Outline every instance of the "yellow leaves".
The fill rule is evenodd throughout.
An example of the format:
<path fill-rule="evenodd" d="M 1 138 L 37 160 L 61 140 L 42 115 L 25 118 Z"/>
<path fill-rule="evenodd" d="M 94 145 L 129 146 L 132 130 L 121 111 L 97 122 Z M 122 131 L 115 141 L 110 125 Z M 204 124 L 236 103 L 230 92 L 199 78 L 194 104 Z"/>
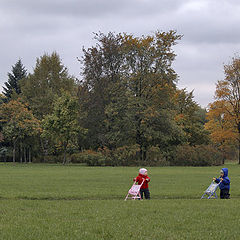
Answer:
<path fill-rule="evenodd" d="M 228 99 L 232 97 L 231 95 L 232 93 L 232 88 L 231 84 L 228 81 L 224 80 L 220 80 L 222 81 L 218 81 L 217 86 L 216 84 L 215 98 L 220 99 L 225 99 L 226 101 L 226 97 Z"/>
<path fill-rule="evenodd" d="M 209 131 L 210 132 L 210 136 L 213 142 L 216 143 L 220 143 L 220 144 L 228 142 L 234 143 L 236 140 L 238 136 L 238 134 L 236 130 L 236 121 L 231 104 L 225 101 L 221 100 L 217 101 L 216 101 L 209 105 L 209 110 L 207 113 L 207 118 L 208 122 L 205 125 L 205 129 Z"/>
<path fill-rule="evenodd" d="M 178 123 L 182 122 L 183 119 L 184 121 L 184 114 L 179 114 L 175 116 L 175 121 Z"/>
<path fill-rule="evenodd" d="M 232 58 L 232 63 L 224 66 L 225 75 L 225 79 L 217 82 L 215 96 L 216 100 L 214 103 L 210 104 L 210 108 L 206 118 L 210 121 L 205 125 L 206 129 L 210 131 L 212 140 L 216 142 L 229 141 L 233 141 L 239 138 L 239 131 L 238 126 L 240 122 L 240 58 Z"/>
<path fill-rule="evenodd" d="M 145 123 L 146 121 L 145 120 L 147 119 L 156 117 L 158 114 L 158 113 L 154 108 L 154 106 L 150 106 L 144 111 L 145 121 L 143 118 L 141 123 Z"/>
<path fill-rule="evenodd" d="M 240 59 L 239 57 L 236 57 L 232 58 L 232 63 L 228 65 L 225 65 L 224 67 L 225 75 L 225 79 L 228 81 L 238 81 L 239 83 L 240 79 Z"/>
<path fill-rule="evenodd" d="M 220 100 L 227 99 L 230 101 L 234 100 L 236 102 L 232 104 L 239 104 L 240 98 L 240 58 L 236 58 L 238 57 L 232 59 L 232 63 L 224 66 L 225 78 L 224 80 L 218 81 L 217 85 L 216 86 L 216 90 L 215 95 L 216 99 Z"/>
<path fill-rule="evenodd" d="M 5 126 L 11 127 L 16 132 L 13 134 L 20 134 L 20 131 L 22 135 L 31 135 L 38 134 L 40 131 L 40 124 L 39 120 L 34 117 L 32 113 L 27 107 L 28 106 L 21 102 L 21 98 L 16 100 L 12 100 L 9 102 L 1 105 L 0 109 L 0 113 L 3 123 L 4 121 L 3 129 L 3 131 Z"/>
<path fill-rule="evenodd" d="M 125 46 L 129 46 L 138 48 L 138 49 L 150 47 L 151 45 L 154 41 L 154 37 L 152 36 L 142 36 L 141 38 L 135 37 L 132 35 L 130 35 L 124 34 L 122 37 L 123 42 Z"/>

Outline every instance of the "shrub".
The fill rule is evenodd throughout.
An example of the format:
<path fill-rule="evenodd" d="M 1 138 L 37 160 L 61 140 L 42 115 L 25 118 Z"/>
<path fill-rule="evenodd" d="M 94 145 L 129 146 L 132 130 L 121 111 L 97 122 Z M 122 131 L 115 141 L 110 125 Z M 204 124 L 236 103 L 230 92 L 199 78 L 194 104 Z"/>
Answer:
<path fill-rule="evenodd" d="M 164 156 L 161 152 L 159 148 L 160 147 L 155 147 L 153 146 L 149 148 L 146 154 L 146 160 L 145 164 L 149 166 L 169 166 L 170 164 L 170 162 L 166 160 L 166 156 L 165 158 Z"/>
<path fill-rule="evenodd" d="M 133 145 L 129 146 L 123 146 L 118 148 L 114 150 L 110 150 L 107 148 L 101 149 L 102 154 L 105 156 L 106 164 L 106 165 L 111 166 L 129 166 L 138 165 L 138 161 L 139 151 L 140 153 L 139 145 Z"/>
<path fill-rule="evenodd" d="M 55 155 L 46 155 L 48 156 L 42 157 L 42 156 L 38 158 L 33 157 L 35 158 L 32 159 L 32 162 L 37 163 L 42 162 L 44 157 L 45 160 L 45 163 L 57 163 L 62 162 L 62 160 L 61 156 Z"/>
<path fill-rule="evenodd" d="M 104 156 L 100 153 L 95 152 L 97 153 L 86 154 L 85 156 L 85 158 L 86 156 L 85 161 L 88 166 L 105 166 L 106 164 L 106 160 Z"/>
<path fill-rule="evenodd" d="M 79 153 L 75 153 L 70 156 L 70 159 L 71 163 L 86 163 L 86 158 L 85 154 L 82 153 L 84 152 L 77 152 Z"/>
<path fill-rule="evenodd" d="M 181 146 L 177 146 L 176 150 L 173 153 L 170 160 L 171 165 L 184 166 L 214 166 L 221 165 L 223 157 L 222 153 L 221 152 L 210 145 L 199 145 L 195 146 L 183 145 L 179 145 Z"/>
<path fill-rule="evenodd" d="M 212 146 L 208 145 L 200 145 L 196 146 L 182 145 L 178 146 L 167 155 L 162 153 L 158 147 L 151 147 L 147 150 L 146 155 L 146 160 L 141 162 L 140 157 L 140 150 L 139 145 L 133 145 L 131 146 L 125 146 L 112 150 L 105 147 L 98 150 L 98 152 L 90 150 L 72 154 L 70 157 L 71 163 L 84 163 L 90 166 L 140 166 L 138 165 L 147 166 L 167 166 L 171 165 L 182 166 L 206 166 L 221 165 L 223 157 L 221 152 L 216 149 Z"/>
<path fill-rule="evenodd" d="M 140 153 L 140 149 L 139 145 L 135 145 L 127 146 L 123 146 L 113 150 L 109 150 L 108 148 L 99 149 L 104 156 L 106 161 L 106 165 L 111 166 L 140 166 L 138 165 L 145 166 L 169 166 L 170 162 L 166 160 L 166 156 L 165 158 L 158 147 L 150 147 L 146 153 L 146 157 L 145 161 L 140 160 L 141 158 Z"/>
<path fill-rule="evenodd" d="M 139 145 L 135 145 L 127 146 L 123 146 L 118 148 L 114 150 L 110 150 L 107 148 L 99 149 L 105 157 L 106 163 L 106 165 L 113 166 L 139 166 L 137 165 L 145 166 L 143 165 L 150 166 L 166 166 L 170 165 L 170 164 L 163 155 L 158 147 L 150 147 L 146 153 L 146 159 L 145 161 L 141 161 L 140 150 Z"/>
<path fill-rule="evenodd" d="M 104 155 L 100 152 L 96 152 L 91 150 L 81 152 L 72 154 L 70 158 L 72 163 L 85 163 L 89 166 L 105 166 L 106 164 L 106 159 Z"/>

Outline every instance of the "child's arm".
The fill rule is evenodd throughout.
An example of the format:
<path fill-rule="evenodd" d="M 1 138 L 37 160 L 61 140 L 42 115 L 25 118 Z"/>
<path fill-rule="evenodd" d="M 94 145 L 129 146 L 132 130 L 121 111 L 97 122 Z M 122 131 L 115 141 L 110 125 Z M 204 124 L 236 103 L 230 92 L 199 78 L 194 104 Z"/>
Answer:
<path fill-rule="evenodd" d="M 219 177 L 221 178 L 214 178 L 212 179 L 217 183 L 221 182 L 225 185 L 227 185 L 231 182 L 230 181 L 227 177 L 227 179 L 223 178 Z M 214 179 L 215 179 L 216 180 L 214 180 Z"/>
<path fill-rule="evenodd" d="M 139 181 L 139 177 L 138 176 L 132 180 L 135 182 L 138 182 Z"/>
<path fill-rule="evenodd" d="M 223 177 L 222 182 L 225 186 L 226 185 L 230 184 L 230 180 L 228 178 L 224 179 Z"/>
<path fill-rule="evenodd" d="M 148 177 L 147 176 L 145 180 L 148 182 L 150 182 L 150 178 Z"/>
<path fill-rule="evenodd" d="M 213 178 L 213 181 L 217 183 L 218 183 L 222 180 L 219 178 Z"/>

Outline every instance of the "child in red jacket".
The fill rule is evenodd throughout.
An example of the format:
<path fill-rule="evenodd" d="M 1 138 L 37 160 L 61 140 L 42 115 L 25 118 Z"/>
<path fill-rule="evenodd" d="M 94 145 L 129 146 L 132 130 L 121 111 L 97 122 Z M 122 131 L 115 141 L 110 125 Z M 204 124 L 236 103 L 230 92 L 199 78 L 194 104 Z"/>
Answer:
<path fill-rule="evenodd" d="M 137 185 L 141 185 L 142 181 L 144 180 L 143 186 L 142 184 L 140 191 L 141 197 L 143 200 L 143 192 L 145 197 L 145 198 L 149 200 L 150 198 L 150 194 L 148 186 L 148 182 L 150 182 L 150 179 L 147 174 L 147 169 L 143 168 L 142 167 L 139 171 L 139 175 L 135 178 L 132 180 L 135 181 L 139 184 Z"/>

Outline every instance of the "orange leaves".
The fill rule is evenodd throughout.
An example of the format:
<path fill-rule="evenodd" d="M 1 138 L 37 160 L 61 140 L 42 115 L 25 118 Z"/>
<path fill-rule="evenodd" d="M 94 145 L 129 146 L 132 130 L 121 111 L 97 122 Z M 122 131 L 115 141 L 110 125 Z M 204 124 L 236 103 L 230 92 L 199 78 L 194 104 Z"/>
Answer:
<path fill-rule="evenodd" d="M 213 142 L 221 144 L 225 143 L 234 143 L 236 140 L 238 136 L 236 129 L 236 120 L 232 110 L 232 106 L 228 102 L 221 100 L 220 101 L 216 101 L 210 105 L 209 111 L 207 113 L 207 118 L 208 122 L 205 125 L 205 129 L 209 131 L 210 132 L 210 136 Z"/>
<path fill-rule="evenodd" d="M 227 100 L 233 105 L 239 105 L 240 99 L 240 58 L 237 58 L 237 57 L 232 59 L 232 63 L 224 66 L 225 78 L 224 80 L 218 81 L 217 85 L 216 86 L 216 90 L 215 95 L 216 99 L 221 100 Z M 238 111 L 240 110 L 239 108 Z"/>
<path fill-rule="evenodd" d="M 184 119 L 185 118 L 184 114 L 179 114 L 175 116 L 175 120 L 177 123 L 181 123 Z"/>
<path fill-rule="evenodd" d="M 31 136 L 40 133 L 41 129 L 39 120 L 34 117 L 32 113 L 27 107 L 27 105 L 21 102 L 21 99 L 16 99 L 18 100 L 13 100 L 7 103 L 2 104 L 0 108 L 1 121 L 3 122 L 3 134 L 5 129 L 9 130 L 6 132 L 5 130 L 5 135 L 9 135 L 8 138 L 14 138 L 18 137 Z"/>
<path fill-rule="evenodd" d="M 239 80 L 240 74 L 240 59 L 239 57 L 235 57 L 233 58 L 232 59 L 232 63 L 228 65 L 225 65 L 224 68 L 226 78 L 225 78 L 226 80 L 231 82 L 235 81 L 239 81 L 240 79 Z"/>
<path fill-rule="evenodd" d="M 152 36 L 142 36 L 140 39 L 139 37 L 135 37 L 132 35 L 128 34 L 124 34 L 123 36 L 122 34 L 122 38 L 124 45 L 134 47 L 141 49 L 141 48 L 145 48 L 151 46 L 151 45 L 154 41 L 154 37 Z"/>
<path fill-rule="evenodd" d="M 240 58 L 232 58 L 232 63 L 224 66 L 225 75 L 225 79 L 217 82 L 215 96 L 216 100 L 214 103 L 210 104 L 210 108 L 206 118 L 210 121 L 205 125 L 206 129 L 210 131 L 212 140 L 217 143 L 222 143 L 226 141 L 233 142 L 239 139 L 240 131 L 239 127 L 240 123 Z"/>
<path fill-rule="evenodd" d="M 216 89 L 215 94 L 216 98 L 221 98 L 219 99 L 223 98 L 230 97 L 231 91 L 231 89 L 229 88 L 231 88 L 228 81 L 222 80 L 223 81 L 218 81 L 217 86 L 216 84 Z"/>

